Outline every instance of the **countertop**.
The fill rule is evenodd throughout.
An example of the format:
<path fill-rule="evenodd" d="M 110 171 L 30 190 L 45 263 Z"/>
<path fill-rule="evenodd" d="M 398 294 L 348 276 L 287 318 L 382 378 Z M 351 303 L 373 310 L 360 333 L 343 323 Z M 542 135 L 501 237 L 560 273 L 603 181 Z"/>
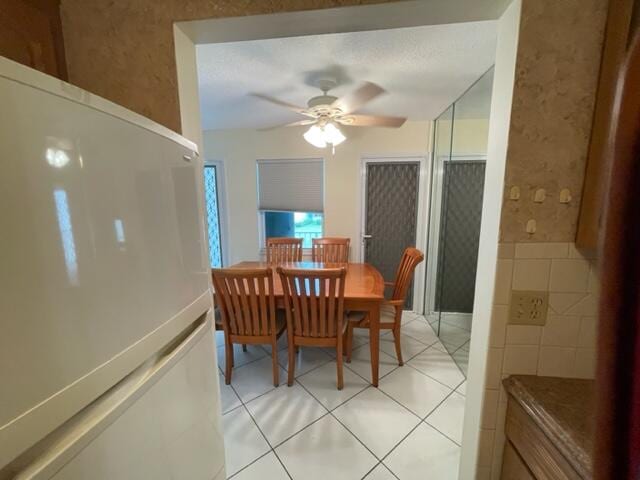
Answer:
<path fill-rule="evenodd" d="M 593 417 L 594 407 L 594 381 L 590 380 L 520 375 L 513 375 L 502 381 L 511 398 L 519 403 L 548 437 L 578 473 L 584 478 L 592 478 Z"/>

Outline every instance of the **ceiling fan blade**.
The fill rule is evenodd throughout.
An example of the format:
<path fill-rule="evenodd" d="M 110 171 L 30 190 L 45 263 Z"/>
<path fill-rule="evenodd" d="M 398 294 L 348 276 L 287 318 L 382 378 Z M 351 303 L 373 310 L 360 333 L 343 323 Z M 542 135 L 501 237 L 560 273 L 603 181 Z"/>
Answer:
<path fill-rule="evenodd" d="M 258 93 L 250 93 L 251 96 L 258 98 L 271 103 L 288 109 L 296 112 L 300 114 L 308 116 L 313 116 L 308 113 L 306 108 L 300 107 L 292 104 L 267 95 L 265 95 Z"/>
<path fill-rule="evenodd" d="M 335 108 L 339 108 L 343 114 L 348 114 L 358 109 L 362 106 L 376 97 L 386 92 L 382 87 L 370 82 L 365 82 L 364 84 L 354 91 L 345 95 L 342 97 L 335 100 L 331 106 Z"/>
<path fill-rule="evenodd" d="M 349 115 L 345 117 L 343 122 L 341 118 L 336 121 L 345 125 L 351 126 L 374 127 L 384 127 L 399 128 L 408 120 L 404 117 L 383 116 L 369 115 Z"/>
<path fill-rule="evenodd" d="M 268 131 L 280 128 L 289 127 L 299 126 L 310 125 L 316 123 L 316 119 L 305 119 L 307 120 L 303 120 L 286 124 L 279 125 L 263 128 L 257 129 L 260 131 Z"/>

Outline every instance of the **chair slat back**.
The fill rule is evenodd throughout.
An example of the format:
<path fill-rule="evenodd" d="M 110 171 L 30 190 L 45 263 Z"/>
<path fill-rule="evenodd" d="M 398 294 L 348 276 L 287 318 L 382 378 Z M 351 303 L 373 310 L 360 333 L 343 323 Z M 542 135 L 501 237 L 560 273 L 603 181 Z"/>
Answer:
<path fill-rule="evenodd" d="M 312 239 L 312 262 L 338 263 L 344 263 L 348 262 L 350 240 L 349 238 L 327 237 L 322 238 L 316 238 Z"/>
<path fill-rule="evenodd" d="M 260 269 L 233 269 L 212 269 L 212 275 L 215 292 L 215 298 L 218 302 L 224 328 L 231 334 L 246 336 L 267 336 L 273 334 L 276 329 L 276 314 L 273 276 L 270 268 Z"/>
<path fill-rule="evenodd" d="M 421 251 L 412 247 L 410 247 L 405 249 L 396 273 L 394 288 L 391 299 L 394 300 L 405 300 L 409 287 L 411 283 L 416 266 L 424 260 L 424 256 Z"/>
<path fill-rule="evenodd" d="M 287 318 L 287 328 L 292 330 L 294 336 L 318 338 L 334 338 L 342 334 L 343 327 L 344 299 L 346 268 L 316 269 L 309 270 L 297 269 L 290 269 L 278 267 L 277 271 L 280 276 L 283 289 L 285 307 Z"/>
<path fill-rule="evenodd" d="M 278 263 L 297 262 L 302 261 L 302 238 L 284 237 L 272 237 L 267 239 L 266 244 L 266 258 L 268 263 Z"/>

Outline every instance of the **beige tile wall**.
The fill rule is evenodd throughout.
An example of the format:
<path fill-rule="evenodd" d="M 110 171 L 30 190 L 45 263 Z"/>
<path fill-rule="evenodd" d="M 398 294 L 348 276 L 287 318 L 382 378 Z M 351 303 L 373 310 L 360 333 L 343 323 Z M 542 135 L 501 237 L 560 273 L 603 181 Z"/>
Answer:
<path fill-rule="evenodd" d="M 496 286 L 491 325 L 479 460 L 478 479 L 496 479 L 500 476 L 504 438 L 504 426 L 507 398 L 500 380 L 511 374 L 524 374 L 581 378 L 593 378 L 595 361 L 596 321 L 598 298 L 598 278 L 595 259 L 578 251 L 573 243 L 503 243 L 499 245 Z M 508 319 L 511 289 L 549 291 L 549 304 L 546 324 L 542 326 L 508 325 Z"/>

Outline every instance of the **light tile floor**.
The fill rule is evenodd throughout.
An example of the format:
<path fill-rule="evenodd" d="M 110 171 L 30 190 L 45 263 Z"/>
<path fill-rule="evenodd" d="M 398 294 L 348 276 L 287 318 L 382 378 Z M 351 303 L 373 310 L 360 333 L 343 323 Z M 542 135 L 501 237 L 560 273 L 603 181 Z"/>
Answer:
<path fill-rule="evenodd" d="M 292 387 L 286 387 L 286 339 L 278 344 L 281 384 L 277 389 L 272 384 L 270 348 L 255 347 L 244 353 L 239 347 L 235 351 L 236 366 L 230 386 L 225 386 L 222 373 L 220 377 L 227 471 L 227 476 L 235 480 L 326 479 L 336 480 L 433 479 L 445 480 L 457 478 L 466 382 L 461 370 L 423 317 L 406 312 L 403 318 L 402 341 L 405 366 L 397 366 L 391 332 L 385 333 L 381 338 L 380 384 L 377 389 L 370 385 L 369 342 L 367 330 L 358 330 L 351 364 L 345 364 L 344 378 L 345 386 L 341 392 L 336 389 L 335 352 L 330 349 L 301 349 L 296 366 L 296 381 Z M 454 341 L 460 362 L 468 355 L 468 342 L 456 330 L 447 338 Z M 218 331 L 219 366 L 224 367 L 222 334 Z"/>

